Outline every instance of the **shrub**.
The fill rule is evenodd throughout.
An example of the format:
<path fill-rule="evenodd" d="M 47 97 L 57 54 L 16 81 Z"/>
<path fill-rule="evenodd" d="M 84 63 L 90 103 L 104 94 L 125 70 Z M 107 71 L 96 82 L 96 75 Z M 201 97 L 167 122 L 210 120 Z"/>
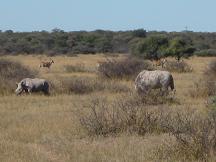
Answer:
<path fill-rule="evenodd" d="M 109 112 L 109 105 L 106 100 L 102 98 L 98 98 L 91 101 L 90 105 L 88 105 L 88 108 L 90 108 L 90 113 L 88 116 L 84 116 L 80 117 L 80 122 L 84 129 L 85 128 L 86 129 L 89 135 L 105 135 L 113 133 L 117 133 L 121 131 L 121 124 L 118 119 L 117 121 L 119 115 L 117 111 L 114 111 L 114 109 Z"/>
<path fill-rule="evenodd" d="M 103 98 L 93 98 L 89 105 L 85 106 L 89 108 L 89 114 L 85 114 L 80 117 L 80 122 L 83 128 L 87 131 L 90 136 L 97 135 L 101 135 L 105 136 L 110 135 L 117 134 L 121 132 L 135 133 L 140 135 L 144 135 L 147 133 L 158 133 L 163 132 L 159 124 L 162 119 L 163 115 L 163 111 L 161 107 L 152 106 L 158 104 L 162 104 L 160 98 L 159 100 L 160 96 L 154 97 L 155 100 L 153 102 L 152 96 L 155 94 L 151 94 L 150 96 L 141 97 L 131 93 L 129 94 L 123 95 L 117 98 L 115 101 L 111 102 Z M 151 106 L 148 104 L 152 104 Z"/>
<path fill-rule="evenodd" d="M 4 59 L 0 59 L 0 94 L 6 94 L 13 93 L 16 87 L 16 82 L 18 82 L 24 78 L 28 78 L 26 77 L 32 78 L 36 76 L 37 74 L 37 72 L 30 69 L 17 62 L 15 62 L 8 60 Z"/>
<path fill-rule="evenodd" d="M 141 132 L 138 127 L 139 123 L 140 125 L 142 124 L 141 120 L 145 117 L 141 118 L 141 110 L 139 106 L 133 103 L 133 108 L 132 105 L 128 103 L 125 105 L 126 103 L 122 103 L 118 105 L 121 107 L 117 107 L 117 105 L 113 104 L 110 105 L 106 100 L 98 98 L 100 99 L 98 99 L 93 100 L 89 106 L 90 110 L 90 114 L 86 116 L 81 117 L 80 120 L 81 125 L 86 129 L 89 135 L 103 135 L 103 136 L 115 134 L 125 131 L 136 131 Z M 148 113 L 146 113 L 146 117 L 147 116 L 151 115 Z M 138 118 L 140 118 L 140 121 L 138 121 Z"/>
<path fill-rule="evenodd" d="M 9 79 L 13 79 L 15 78 L 19 80 L 24 78 L 25 77 L 34 77 L 37 73 L 36 71 L 32 71 L 28 68 L 17 62 L 15 62 L 8 60 L 4 59 L 0 59 L 0 72 L 1 78 Z"/>
<path fill-rule="evenodd" d="M 176 72 L 181 73 L 188 72 L 192 72 L 192 70 L 193 70 L 191 66 L 189 66 L 186 62 L 182 61 L 181 62 L 175 61 L 169 61 L 167 62 L 166 62 L 165 66 L 164 66 L 166 70 L 170 71 L 171 72 Z"/>
<path fill-rule="evenodd" d="M 144 69 L 149 70 L 153 69 L 151 63 L 133 58 L 127 58 L 122 60 L 108 59 L 106 61 L 99 63 L 98 71 L 100 76 L 102 76 L 108 78 L 121 78 L 119 79 L 126 78 L 130 78 L 135 76 Z"/>
<path fill-rule="evenodd" d="M 167 115 L 165 120 L 160 124 L 165 130 L 167 132 L 173 137 L 174 137 L 176 142 L 170 147 L 166 148 L 166 147 L 161 150 L 163 154 L 169 153 L 169 156 L 175 156 L 174 159 L 186 159 L 190 161 L 193 160 L 197 160 L 208 161 L 212 153 L 216 151 L 216 110 L 210 110 L 207 115 L 200 112 L 190 111 L 183 112 L 181 111 L 172 112 Z M 162 155 L 164 157 L 168 157 L 166 156 Z"/>
<path fill-rule="evenodd" d="M 80 117 L 80 123 L 90 136 L 100 135 L 104 136 L 113 135 L 124 132 L 142 135 L 149 133 L 165 133 L 169 134 L 169 147 L 165 144 L 158 150 L 156 152 L 159 156 L 160 160 L 175 159 L 180 159 L 178 160 L 186 159 L 190 161 L 195 160 L 207 161 L 216 150 L 216 111 L 214 106 L 205 113 L 192 109 L 185 109 L 181 107 L 174 109 L 168 106 L 152 106 L 148 105 L 140 98 L 138 98 L 132 94 L 127 99 L 124 95 L 116 99 L 113 103 L 104 98 L 94 98 L 88 106 L 89 110 L 89 114 L 82 114 Z"/>

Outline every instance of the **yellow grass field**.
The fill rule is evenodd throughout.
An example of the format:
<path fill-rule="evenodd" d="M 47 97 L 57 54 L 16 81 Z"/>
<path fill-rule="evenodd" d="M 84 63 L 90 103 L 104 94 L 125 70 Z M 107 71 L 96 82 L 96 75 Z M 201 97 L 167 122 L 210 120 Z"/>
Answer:
<path fill-rule="evenodd" d="M 80 125 L 78 113 L 86 111 L 81 105 L 88 104 L 93 96 L 101 96 L 113 99 L 119 93 L 103 92 L 94 92 L 89 94 L 79 95 L 72 94 L 70 95 L 63 94 L 47 96 L 39 95 L 25 95 L 21 96 L 11 95 L 0 97 L 0 161 L 5 162 L 85 162 L 119 162 L 126 161 L 130 162 L 153 161 L 159 161 L 158 157 L 152 152 L 162 145 L 167 139 L 169 135 L 148 135 L 144 136 L 121 134 L 117 136 L 101 137 L 89 137 L 84 129 Z M 39 69 L 40 60 L 47 58 L 44 56 L 1 56 L 21 63 L 32 69 L 39 70 L 39 76 L 50 80 L 55 79 L 56 76 L 71 77 L 83 75 L 86 76 L 96 77 L 96 73 L 91 72 L 75 73 L 69 73 L 64 70 L 64 65 L 70 65 L 83 64 L 89 69 L 94 69 L 99 61 L 106 60 L 103 54 L 95 55 L 79 55 L 75 57 L 60 56 L 52 57 L 55 63 L 52 65 L 50 70 L 43 68 Z M 176 97 L 180 104 L 172 107 L 184 107 L 200 109 L 205 109 L 205 103 L 206 99 L 202 98 L 192 98 L 189 93 L 193 86 L 194 81 L 198 81 L 207 65 L 213 58 L 203 58 L 193 57 L 186 61 L 193 67 L 193 73 L 173 73 L 176 90 Z M 133 81 L 122 81 L 129 87 L 133 89 Z M 118 56 L 119 59 L 125 56 Z"/>

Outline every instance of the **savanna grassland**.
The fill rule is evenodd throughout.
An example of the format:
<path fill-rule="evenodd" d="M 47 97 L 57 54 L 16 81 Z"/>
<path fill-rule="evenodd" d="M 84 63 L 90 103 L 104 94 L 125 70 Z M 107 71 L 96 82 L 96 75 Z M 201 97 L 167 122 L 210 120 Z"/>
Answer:
<path fill-rule="evenodd" d="M 51 96 L 46 96 L 37 94 L 17 96 L 14 94 L 1 95 L 0 100 L 0 161 L 15 162 L 13 161 L 32 162 L 41 162 L 50 161 L 54 162 L 85 161 L 93 162 L 100 161 L 108 162 L 127 161 L 133 162 L 138 161 L 174 161 L 170 155 L 161 155 L 161 150 L 163 145 L 169 145 L 170 147 L 175 143 L 175 139 L 167 133 L 150 133 L 148 132 L 143 135 L 136 133 L 124 131 L 116 134 L 96 135 L 90 135 L 87 129 L 84 128 L 80 119 L 83 114 L 87 114 L 90 111 L 88 105 L 96 98 L 104 98 L 111 102 L 122 96 L 127 96 L 130 91 L 134 91 L 134 78 L 130 79 L 115 79 L 107 82 L 103 80 L 104 86 L 97 90 L 89 90 L 89 93 L 57 93 L 55 87 L 51 86 Z M 97 74 L 97 63 L 106 59 L 101 53 L 96 55 L 79 55 L 76 57 L 58 56 L 52 57 L 55 63 L 49 69 L 43 68 L 39 69 L 40 60 L 45 59 L 50 59 L 43 56 L 2 56 L 2 58 L 18 62 L 30 68 L 30 69 L 39 71 L 38 77 L 47 79 L 51 82 L 57 84 L 59 78 L 88 77 L 99 81 Z M 194 82 L 202 78 L 203 73 L 208 64 L 213 58 L 207 57 L 203 58 L 199 57 L 192 57 L 186 61 L 194 70 L 188 73 L 172 73 L 175 81 L 176 94 L 174 98 L 175 102 L 163 104 L 163 107 L 168 106 L 171 110 L 180 109 L 185 112 L 189 111 L 193 109 L 205 113 L 206 109 L 206 97 L 192 97 L 191 94 L 194 89 Z M 66 66 L 80 66 L 83 70 L 67 70 Z M 125 56 L 120 56 L 115 59 L 121 59 Z M 177 162 L 183 159 L 176 159 Z M 116 90 L 121 86 L 120 90 Z"/>

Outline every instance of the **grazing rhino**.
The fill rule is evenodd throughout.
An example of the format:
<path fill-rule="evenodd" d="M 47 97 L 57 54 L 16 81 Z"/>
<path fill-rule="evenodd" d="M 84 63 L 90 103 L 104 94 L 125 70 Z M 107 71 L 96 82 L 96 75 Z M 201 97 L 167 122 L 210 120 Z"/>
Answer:
<path fill-rule="evenodd" d="M 135 88 L 138 92 L 140 95 L 141 93 L 146 94 L 149 90 L 154 89 L 161 89 L 162 93 L 163 94 L 168 92 L 168 91 L 169 86 L 174 93 L 175 93 L 174 86 L 174 81 L 172 75 L 167 71 L 159 71 L 161 70 L 149 71 L 145 70 L 141 72 L 140 72 L 137 77 L 135 81 Z"/>
<path fill-rule="evenodd" d="M 24 91 L 28 93 L 37 92 L 42 92 L 46 95 L 49 95 L 49 84 L 45 79 L 33 78 L 35 79 L 28 78 L 26 78 L 22 80 L 18 83 L 17 84 L 17 89 L 15 91 L 16 94 L 18 95 L 22 93 Z"/>

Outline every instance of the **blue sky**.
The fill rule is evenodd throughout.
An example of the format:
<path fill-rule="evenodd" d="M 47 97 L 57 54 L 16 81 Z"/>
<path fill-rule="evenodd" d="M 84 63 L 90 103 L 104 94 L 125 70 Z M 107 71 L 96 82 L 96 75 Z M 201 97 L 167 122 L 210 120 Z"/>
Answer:
<path fill-rule="evenodd" d="M 15 31 L 36 31 L 45 30 L 49 31 L 56 27 L 66 31 L 89 30 L 103 29 L 106 30 L 131 30 L 141 28 L 148 30 L 169 31 L 183 31 L 187 25 L 189 30 L 198 31 L 203 31 L 216 32 L 216 23 L 215 19 L 216 13 L 216 0 L 0 0 L 0 30 L 6 30 L 11 29 Z"/>

